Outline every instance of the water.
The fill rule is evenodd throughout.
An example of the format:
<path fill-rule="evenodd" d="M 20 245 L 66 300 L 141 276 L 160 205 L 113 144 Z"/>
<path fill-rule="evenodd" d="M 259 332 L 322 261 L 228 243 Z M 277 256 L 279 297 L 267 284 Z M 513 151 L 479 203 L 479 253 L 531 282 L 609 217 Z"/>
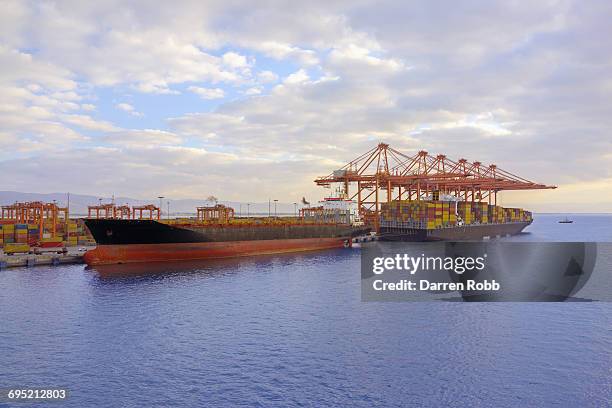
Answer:
<path fill-rule="evenodd" d="M 364 303 L 360 301 L 359 248 L 194 264 L 167 264 L 116 267 L 88 270 L 81 265 L 0 270 L 0 387 L 67 387 L 72 394 L 63 406 L 85 407 L 94 406 L 160 407 L 175 406 L 407 406 L 506 407 L 529 406 L 608 407 L 612 398 L 612 305 L 608 303 Z M 534 223 L 532 234 L 546 234 L 548 223 Z"/>
<path fill-rule="evenodd" d="M 523 234 L 508 237 L 503 239 L 514 241 L 534 241 L 538 242 L 551 241 L 576 242 L 612 242 L 612 214 L 535 214 L 533 223 L 525 229 Z M 557 221 L 564 220 L 566 216 L 574 222 L 570 224 L 562 224 Z"/>

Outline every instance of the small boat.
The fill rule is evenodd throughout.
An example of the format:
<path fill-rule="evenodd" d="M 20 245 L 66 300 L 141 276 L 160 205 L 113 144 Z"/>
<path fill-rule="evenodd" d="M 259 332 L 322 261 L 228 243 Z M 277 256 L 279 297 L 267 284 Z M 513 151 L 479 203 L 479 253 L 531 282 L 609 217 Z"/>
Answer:
<path fill-rule="evenodd" d="M 573 220 L 571 220 L 566 217 L 565 218 L 565 219 L 558 221 L 558 223 L 567 224 L 573 223 Z"/>

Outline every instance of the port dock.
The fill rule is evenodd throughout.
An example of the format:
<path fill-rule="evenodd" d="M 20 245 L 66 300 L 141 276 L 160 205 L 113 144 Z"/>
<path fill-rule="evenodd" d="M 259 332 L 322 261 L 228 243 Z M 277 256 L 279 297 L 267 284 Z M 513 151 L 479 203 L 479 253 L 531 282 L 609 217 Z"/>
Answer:
<path fill-rule="evenodd" d="M 86 248 L 71 248 L 67 251 L 62 253 L 34 253 L 12 254 L 6 254 L 0 250 L 0 270 L 17 267 L 30 267 L 48 265 L 53 265 L 80 264 L 84 263 L 83 256 L 86 251 L 96 247 L 88 247 Z"/>

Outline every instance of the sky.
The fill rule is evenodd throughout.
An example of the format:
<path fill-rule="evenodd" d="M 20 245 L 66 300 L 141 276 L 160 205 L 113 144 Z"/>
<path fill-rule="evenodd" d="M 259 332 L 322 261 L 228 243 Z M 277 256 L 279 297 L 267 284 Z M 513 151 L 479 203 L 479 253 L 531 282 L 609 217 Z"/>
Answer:
<path fill-rule="evenodd" d="M 65 191 L 103 196 L 203 198 L 214 195 L 222 200 L 294 202 L 304 196 L 313 202 L 330 192 L 312 183 L 383 141 L 410 155 L 420 150 L 496 165 L 528 179 L 558 186 L 557 190 L 504 193 L 500 202 L 541 211 L 612 212 L 612 31 L 610 2 L 550 1 L 529 2 L 445 1 L 326 1 L 290 2 L 180 1 L 151 3 L 144 1 L 0 1 L 0 189 L 44 193 Z"/>

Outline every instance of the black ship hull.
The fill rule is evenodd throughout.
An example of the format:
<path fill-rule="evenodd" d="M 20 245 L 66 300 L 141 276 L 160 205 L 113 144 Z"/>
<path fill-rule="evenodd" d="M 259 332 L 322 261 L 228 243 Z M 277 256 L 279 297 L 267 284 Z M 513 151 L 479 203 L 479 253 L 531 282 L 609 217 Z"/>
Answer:
<path fill-rule="evenodd" d="M 510 222 L 512 223 L 494 224 L 488 224 L 468 225 L 435 229 L 422 229 L 391 227 L 381 227 L 379 240 L 384 241 L 402 241 L 413 242 L 436 241 L 468 241 L 481 240 L 484 238 L 493 238 L 501 236 L 514 235 L 523 231 L 532 222 Z"/>
<path fill-rule="evenodd" d="M 97 244 L 102 245 L 157 244 L 184 243 L 220 242 L 316 238 L 348 238 L 365 233 L 370 229 L 356 228 L 343 224 L 252 224 L 202 225 L 195 224 L 179 225 L 171 225 L 153 220 L 88 219 L 84 222 L 92 234 Z"/>

